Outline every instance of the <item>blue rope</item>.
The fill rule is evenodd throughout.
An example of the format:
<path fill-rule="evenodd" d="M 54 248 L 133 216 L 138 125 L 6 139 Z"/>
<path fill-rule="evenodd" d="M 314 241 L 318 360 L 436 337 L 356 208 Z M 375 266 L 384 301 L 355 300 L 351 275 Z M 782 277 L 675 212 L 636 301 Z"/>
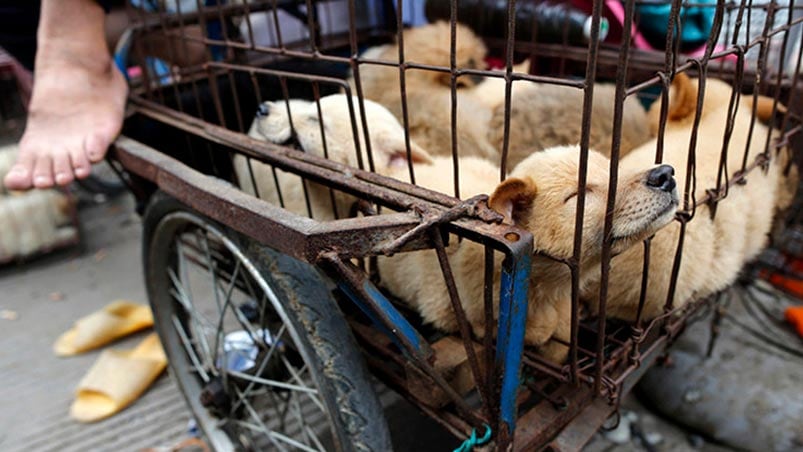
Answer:
<path fill-rule="evenodd" d="M 477 438 L 477 433 L 476 429 L 472 429 L 472 432 L 469 438 L 468 438 L 457 448 L 452 452 L 471 452 L 474 447 L 478 446 L 483 445 L 489 441 L 492 435 L 492 431 L 490 427 L 486 424 L 484 424 L 485 429 L 486 429 L 484 434 L 481 438 Z"/>

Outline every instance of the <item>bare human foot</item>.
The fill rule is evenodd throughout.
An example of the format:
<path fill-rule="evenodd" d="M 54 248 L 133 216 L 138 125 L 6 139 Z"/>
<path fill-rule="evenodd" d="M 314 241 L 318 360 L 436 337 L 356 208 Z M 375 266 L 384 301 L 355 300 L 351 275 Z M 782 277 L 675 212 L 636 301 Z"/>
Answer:
<path fill-rule="evenodd" d="M 106 47 L 103 31 L 104 13 L 94 0 L 44 0 L 38 34 L 39 46 L 37 51 L 33 90 L 26 129 L 22 138 L 17 162 L 5 178 L 5 184 L 9 189 L 24 190 L 32 187 L 43 188 L 70 183 L 75 178 L 84 178 L 90 174 L 91 164 L 102 160 L 110 143 L 120 132 L 127 93 L 127 85 L 123 76 L 114 65 Z"/>

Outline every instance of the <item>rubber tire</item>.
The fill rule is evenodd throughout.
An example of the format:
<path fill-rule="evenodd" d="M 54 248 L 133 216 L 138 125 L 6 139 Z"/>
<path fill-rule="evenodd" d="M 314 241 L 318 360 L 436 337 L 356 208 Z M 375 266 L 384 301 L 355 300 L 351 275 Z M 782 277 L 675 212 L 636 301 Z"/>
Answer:
<path fill-rule="evenodd" d="M 163 192 L 157 192 L 151 199 L 143 217 L 143 262 L 147 282 L 149 256 L 153 236 L 163 218 L 173 212 L 182 211 L 193 213 L 213 225 L 238 244 L 245 255 L 255 263 L 262 276 L 277 296 L 301 337 L 302 346 L 313 352 L 317 360 L 309 364 L 316 367 L 318 375 L 324 376 L 318 384 L 337 438 L 340 451 L 374 451 L 383 452 L 392 450 L 390 435 L 381 405 L 373 388 L 363 360 L 349 326 L 321 275 L 313 266 L 297 260 L 258 243 L 202 215 Z M 159 307 L 153 306 L 157 327 L 160 331 Z M 148 287 L 149 299 L 152 288 Z"/>

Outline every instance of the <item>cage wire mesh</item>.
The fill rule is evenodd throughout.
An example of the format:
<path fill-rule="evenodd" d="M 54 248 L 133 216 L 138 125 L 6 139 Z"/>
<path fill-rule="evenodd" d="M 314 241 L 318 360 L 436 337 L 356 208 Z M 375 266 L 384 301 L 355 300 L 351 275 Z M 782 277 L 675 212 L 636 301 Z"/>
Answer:
<path fill-rule="evenodd" d="M 135 114 L 128 121 L 124 133 L 204 174 L 230 182 L 246 194 L 329 226 L 318 249 L 331 253 L 320 260 L 336 280 L 378 284 L 424 340 L 437 350 L 451 337 L 457 345 L 449 353 L 462 354 L 468 384 L 394 342 L 347 301 L 342 304 L 374 372 L 459 436 L 488 423 L 500 448 L 514 440 L 512 427 L 500 427 L 506 414 L 500 384 L 504 371 L 494 357 L 509 338 L 493 335 L 499 312 L 500 271 L 512 254 L 505 244 L 533 234 L 535 240 L 521 379 L 513 405 L 516 449 L 544 446 L 599 396 L 612 407 L 681 330 L 687 317 L 736 279 L 739 269 L 761 249 L 773 217 L 796 186 L 795 156 L 800 147 L 800 75 L 803 8 L 792 1 L 572 1 L 270 1 L 133 1 L 128 13 L 137 21 L 124 52 Z M 645 186 L 669 200 L 676 184 L 677 212 L 658 211 L 621 241 L 622 217 L 642 215 L 650 209 L 626 204 Z M 395 237 L 379 233 L 360 243 L 342 232 L 368 234 L 367 224 L 347 221 L 385 216 L 399 222 L 404 214 L 408 233 Z M 756 212 L 739 229 L 726 223 L 746 212 Z M 552 190 L 559 199 L 552 204 L 539 202 Z M 465 263 L 457 248 L 473 249 Z M 537 188 L 527 191 L 526 180 L 531 174 Z M 674 165 L 674 177 L 661 163 Z M 433 315 L 427 303 L 443 311 Z"/>

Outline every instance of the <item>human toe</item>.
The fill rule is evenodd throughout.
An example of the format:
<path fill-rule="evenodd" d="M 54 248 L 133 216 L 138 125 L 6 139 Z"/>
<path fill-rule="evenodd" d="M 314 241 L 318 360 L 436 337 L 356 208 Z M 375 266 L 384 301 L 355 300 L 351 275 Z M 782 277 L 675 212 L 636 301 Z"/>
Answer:
<path fill-rule="evenodd" d="M 4 179 L 4 183 L 6 187 L 12 190 L 24 190 L 31 187 L 31 172 L 28 168 L 21 164 L 15 164 L 6 175 Z"/>
<path fill-rule="evenodd" d="M 84 146 L 85 154 L 90 163 L 99 163 L 104 157 L 111 140 L 104 135 L 98 134 L 92 134 L 85 139 Z"/>
<path fill-rule="evenodd" d="M 81 179 L 85 178 L 89 176 L 91 172 L 91 164 L 87 157 L 85 152 L 80 149 L 70 150 L 70 159 L 72 166 L 73 172 L 76 178 Z"/>
<path fill-rule="evenodd" d="M 4 179 L 4 183 L 9 189 L 16 190 L 24 190 L 29 189 L 32 185 L 32 172 L 35 161 L 35 155 L 29 152 L 21 151 L 17 157 L 17 161 L 6 175 Z"/>
<path fill-rule="evenodd" d="M 37 188 L 48 188 L 53 186 L 53 164 L 52 158 L 48 155 L 40 155 L 36 160 L 33 171 L 33 186 Z"/>
<path fill-rule="evenodd" d="M 63 186 L 68 184 L 73 181 L 74 177 L 69 153 L 65 150 L 57 153 L 52 158 L 53 174 L 54 174 L 53 178 L 56 184 Z"/>

